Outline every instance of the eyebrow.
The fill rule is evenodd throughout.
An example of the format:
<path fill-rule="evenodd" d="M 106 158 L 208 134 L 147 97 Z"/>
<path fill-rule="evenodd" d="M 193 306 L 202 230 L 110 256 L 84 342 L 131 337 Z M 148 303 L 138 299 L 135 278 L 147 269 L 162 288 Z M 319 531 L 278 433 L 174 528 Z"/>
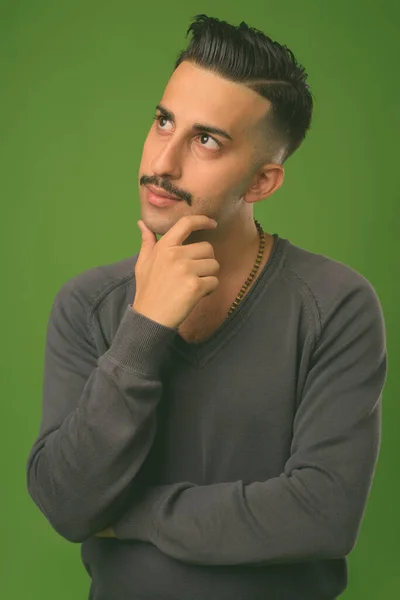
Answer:
<path fill-rule="evenodd" d="M 205 124 L 198 123 L 194 123 L 191 128 L 195 131 L 203 131 L 212 134 L 218 135 L 230 140 L 233 141 L 233 139 L 226 130 L 209 125 Z M 173 112 L 169 110 L 164 106 L 159 104 L 155 107 L 169 120 L 175 122 L 175 116 Z"/>

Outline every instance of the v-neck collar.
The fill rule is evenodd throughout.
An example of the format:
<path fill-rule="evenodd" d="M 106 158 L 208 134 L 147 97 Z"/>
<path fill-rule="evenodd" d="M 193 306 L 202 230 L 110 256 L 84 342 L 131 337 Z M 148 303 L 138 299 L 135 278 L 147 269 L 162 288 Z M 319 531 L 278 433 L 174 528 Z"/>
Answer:
<path fill-rule="evenodd" d="M 239 322 L 244 320 L 255 300 L 260 294 L 276 269 L 284 252 L 287 241 L 285 238 L 281 238 L 277 232 L 273 234 L 274 242 L 269 257 L 256 281 L 234 311 L 227 317 L 217 330 L 212 333 L 210 337 L 198 343 L 190 343 L 183 339 L 178 331 L 172 343 L 172 348 L 191 364 L 198 367 L 203 367 L 212 356 L 223 347 L 226 341 L 230 338 L 229 333 L 237 326 Z"/>

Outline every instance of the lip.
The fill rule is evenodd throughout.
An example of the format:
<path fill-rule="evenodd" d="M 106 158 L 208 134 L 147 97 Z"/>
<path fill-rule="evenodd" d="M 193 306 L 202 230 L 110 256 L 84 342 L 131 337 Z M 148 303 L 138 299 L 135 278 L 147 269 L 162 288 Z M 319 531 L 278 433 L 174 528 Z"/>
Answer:
<path fill-rule="evenodd" d="M 158 189 L 151 186 L 146 186 L 147 198 L 148 202 L 154 206 L 159 207 L 168 207 L 178 203 L 178 199 L 168 196 L 167 194 L 163 195 L 154 193 L 153 190 Z"/>
<path fill-rule="evenodd" d="M 163 197 L 175 200 L 180 200 L 176 196 L 169 194 L 164 190 L 148 184 L 147 188 L 151 193 L 159 197 Z"/>

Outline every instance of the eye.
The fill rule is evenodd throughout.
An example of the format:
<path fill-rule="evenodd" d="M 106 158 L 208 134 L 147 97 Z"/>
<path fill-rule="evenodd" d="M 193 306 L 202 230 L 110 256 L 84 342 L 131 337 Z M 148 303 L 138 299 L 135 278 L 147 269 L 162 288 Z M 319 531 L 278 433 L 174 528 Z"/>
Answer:
<path fill-rule="evenodd" d="M 221 148 L 222 144 L 208 133 L 204 132 L 197 135 L 196 137 L 200 137 L 203 138 L 205 137 L 212 141 L 216 144 L 217 148 L 214 145 L 214 149 L 217 149 Z M 163 120 L 168 121 L 168 119 L 163 115 L 154 115 L 153 118 L 157 123 L 160 129 L 165 129 L 161 126 L 160 121 Z M 207 149 L 207 147 L 203 144 L 200 145 Z M 210 149 L 212 149 L 212 147 L 208 147 Z"/>
<path fill-rule="evenodd" d="M 167 121 L 166 117 L 165 117 L 162 115 L 157 115 L 153 116 L 153 118 L 158 124 L 158 126 L 162 129 L 163 129 L 160 125 L 160 120 L 164 120 Z"/>

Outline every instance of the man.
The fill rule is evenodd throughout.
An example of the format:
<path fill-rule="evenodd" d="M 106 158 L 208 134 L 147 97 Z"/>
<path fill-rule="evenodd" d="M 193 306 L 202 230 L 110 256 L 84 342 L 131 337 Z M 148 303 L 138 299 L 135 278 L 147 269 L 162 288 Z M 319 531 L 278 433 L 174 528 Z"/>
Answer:
<path fill-rule="evenodd" d="M 139 176 L 142 243 L 139 254 L 114 264 L 90 269 L 64 284 L 54 300 L 47 330 L 41 428 L 27 461 L 28 492 L 57 532 L 70 541 L 82 543 L 82 560 L 92 580 L 90 594 L 92 600 L 189 600 L 335 599 L 347 585 L 346 557 L 355 545 L 371 485 L 379 448 L 381 399 L 387 371 L 385 328 L 380 302 L 370 282 L 346 265 L 300 248 L 276 234 L 266 234 L 253 216 L 253 204 L 271 195 L 283 182 L 283 162 L 297 149 L 310 125 L 312 101 L 303 69 L 288 50 L 243 23 L 238 28 L 200 14 L 192 25 L 193 41 L 177 61 L 144 144 Z M 169 201 L 151 190 L 174 196 Z"/>

